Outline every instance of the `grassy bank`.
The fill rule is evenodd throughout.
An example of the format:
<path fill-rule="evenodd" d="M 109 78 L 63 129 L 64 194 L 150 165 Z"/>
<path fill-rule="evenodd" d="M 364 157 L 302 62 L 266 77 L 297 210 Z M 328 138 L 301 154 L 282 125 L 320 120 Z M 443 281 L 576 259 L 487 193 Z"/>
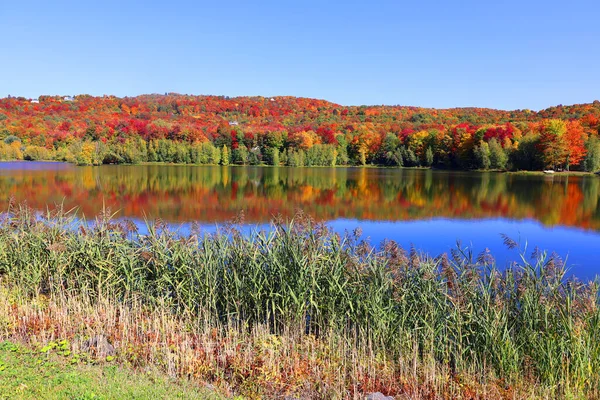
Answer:
<path fill-rule="evenodd" d="M 591 176 L 598 175 L 598 172 L 574 171 L 566 171 L 556 172 L 552 174 L 548 174 L 542 171 L 506 171 L 507 174 L 515 175 L 534 176 Z"/>
<path fill-rule="evenodd" d="M 559 259 L 539 251 L 503 271 L 496 270 L 491 254 L 474 255 L 458 249 L 448 256 L 432 257 L 403 249 L 388 241 L 377 251 L 350 234 L 342 238 L 300 215 L 293 223 L 274 223 L 272 231 L 241 235 L 234 226 L 225 227 L 221 233 L 211 235 L 194 232 L 185 238 L 175 235 L 159 220 L 149 225 L 149 235 L 139 235 L 133 223 L 112 221 L 105 213 L 91 226 L 80 224 L 58 209 L 40 217 L 24 206 L 11 205 L 0 221 L 0 299 L 0 339 L 39 347 L 66 339 L 69 352 L 101 364 L 107 362 L 106 357 L 86 350 L 85 341 L 102 334 L 117 350 L 112 362 L 138 370 L 153 369 L 172 377 L 215 386 L 221 395 L 246 397 L 355 398 L 374 391 L 411 398 L 449 398 L 598 397 L 600 393 L 600 317 L 597 284 L 565 279 L 565 268 Z"/>
<path fill-rule="evenodd" d="M 67 351 L 55 349 L 44 351 L 27 347 L 20 344 L 7 341 L 0 343 L 0 399 L 71 399 L 90 400 L 115 399 L 219 399 L 217 395 L 207 389 L 196 388 L 189 384 L 176 383 L 161 374 L 149 371 L 145 373 L 133 373 L 113 363 L 105 363 L 101 365 L 73 361 L 73 356 Z"/>

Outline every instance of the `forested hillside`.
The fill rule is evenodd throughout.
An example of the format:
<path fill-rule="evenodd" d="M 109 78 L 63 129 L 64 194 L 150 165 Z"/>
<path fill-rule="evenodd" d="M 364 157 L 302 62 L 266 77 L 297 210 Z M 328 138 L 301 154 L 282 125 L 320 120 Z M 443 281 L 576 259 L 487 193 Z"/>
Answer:
<path fill-rule="evenodd" d="M 55 159 L 81 164 L 160 162 L 207 164 L 260 164 L 297 166 L 338 165 L 432 166 L 441 168 L 537 170 L 548 168 L 595 171 L 600 169 L 600 102 L 568 106 L 561 105 L 537 112 L 526 110 L 505 111 L 480 108 L 435 109 L 399 106 L 343 106 L 322 100 L 290 97 L 250 97 L 196 96 L 166 94 L 120 98 L 112 96 L 95 97 L 83 95 L 73 97 L 43 96 L 34 100 L 12 97 L 0 99 L 0 159 Z"/>

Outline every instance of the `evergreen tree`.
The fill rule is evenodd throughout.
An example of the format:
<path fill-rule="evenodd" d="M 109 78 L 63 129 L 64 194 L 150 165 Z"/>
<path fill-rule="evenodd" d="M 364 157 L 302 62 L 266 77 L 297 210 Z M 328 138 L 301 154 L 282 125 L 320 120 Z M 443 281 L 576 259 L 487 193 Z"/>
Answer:
<path fill-rule="evenodd" d="M 212 164 L 217 165 L 221 163 L 222 158 L 222 154 L 221 150 L 217 147 L 213 146 L 211 142 L 210 144 L 211 146 L 211 150 L 212 154 L 209 160 L 209 163 Z"/>
<path fill-rule="evenodd" d="M 153 162 L 155 162 L 159 161 L 158 158 L 156 150 L 156 144 L 154 140 L 152 140 L 148 142 L 147 147 L 148 161 Z"/>
<path fill-rule="evenodd" d="M 280 164 L 285 165 L 289 165 L 289 163 L 288 150 L 284 148 L 284 150 L 280 152 Z"/>
<path fill-rule="evenodd" d="M 430 167 L 433 165 L 434 161 L 434 157 L 433 152 L 431 147 L 428 147 L 426 153 L 426 164 L 429 168 Z"/>
<path fill-rule="evenodd" d="M 225 166 L 228 166 L 230 163 L 230 157 L 229 148 L 225 145 L 222 146 L 221 157 L 221 164 Z"/>
<path fill-rule="evenodd" d="M 410 167 L 414 167 L 419 165 L 419 160 L 418 158 L 412 149 L 407 149 L 403 147 L 402 146 L 403 164 L 405 166 Z"/>

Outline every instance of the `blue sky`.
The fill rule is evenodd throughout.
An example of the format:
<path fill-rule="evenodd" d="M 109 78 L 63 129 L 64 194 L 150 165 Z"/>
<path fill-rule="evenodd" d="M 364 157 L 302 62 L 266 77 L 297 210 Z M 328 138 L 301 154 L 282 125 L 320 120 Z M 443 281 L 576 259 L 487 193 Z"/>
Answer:
<path fill-rule="evenodd" d="M 290 95 L 325 99 L 345 105 L 376 104 L 394 104 L 439 107 L 475 106 L 508 109 L 530 108 L 535 110 L 558 104 L 585 103 L 600 98 L 600 1 L 570 1 L 384 1 L 191 1 L 28 1 L 0 0 L 0 95 L 35 97 L 41 94 L 80 94 L 130 96 L 146 93 L 178 92 L 191 94 L 244 95 Z"/>

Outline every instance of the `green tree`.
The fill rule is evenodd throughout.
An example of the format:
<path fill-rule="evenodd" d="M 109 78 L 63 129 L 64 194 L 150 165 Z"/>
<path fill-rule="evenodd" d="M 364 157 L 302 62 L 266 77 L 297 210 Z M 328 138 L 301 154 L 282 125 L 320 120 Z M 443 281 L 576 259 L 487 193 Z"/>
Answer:
<path fill-rule="evenodd" d="M 426 164 L 429 168 L 430 167 L 433 165 L 434 161 L 434 157 L 433 152 L 431 147 L 428 147 L 426 153 Z"/>
<path fill-rule="evenodd" d="M 222 146 L 221 155 L 221 164 L 225 166 L 228 166 L 230 163 L 230 155 L 229 148 L 225 145 Z"/>
<path fill-rule="evenodd" d="M 381 163 L 385 165 L 396 166 L 403 166 L 402 153 L 399 149 L 401 144 L 399 138 L 395 134 L 391 133 L 387 133 L 382 143 L 380 153 L 381 153 L 379 159 Z"/>
<path fill-rule="evenodd" d="M 478 168 L 486 170 L 490 168 L 491 164 L 490 155 L 490 148 L 487 142 L 481 140 L 479 145 L 474 147 L 474 152 L 477 169 Z"/>
<path fill-rule="evenodd" d="M 346 139 L 343 134 L 338 134 L 335 137 L 337 142 L 337 146 L 336 150 L 337 152 L 336 165 L 347 165 L 349 161 L 348 150 L 348 144 Z"/>
<path fill-rule="evenodd" d="M 419 160 L 417 156 L 413 150 L 402 147 L 402 153 L 403 165 L 409 167 L 414 167 L 419 165 Z"/>
<path fill-rule="evenodd" d="M 215 156 L 215 150 L 219 152 L 211 142 L 202 142 L 193 144 L 190 151 L 191 157 L 191 162 L 198 164 L 216 164 L 214 154 Z"/>
<path fill-rule="evenodd" d="M 248 164 L 248 159 L 249 155 L 248 150 L 246 146 L 242 144 L 237 147 L 237 148 L 233 150 L 232 155 L 232 161 L 234 164 L 243 165 Z"/>
<path fill-rule="evenodd" d="M 209 163 L 212 164 L 217 165 L 221 162 L 222 158 L 222 154 L 221 150 L 217 147 L 216 147 L 211 143 L 207 143 L 207 145 L 210 144 L 210 145 L 209 149 L 212 154 L 209 160 Z"/>
<path fill-rule="evenodd" d="M 289 163 L 288 150 L 284 148 L 283 151 L 280 152 L 280 164 L 285 165 L 289 165 Z"/>
<path fill-rule="evenodd" d="M 264 139 L 264 144 L 268 147 L 279 149 L 281 149 L 288 135 L 286 131 L 272 131 L 266 133 Z"/>
<path fill-rule="evenodd" d="M 152 162 L 156 162 L 159 161 L 156 149 L 156 144 L 154 140 L 152 140 L 148 142 L 147 147 L 147 151 L 148 161 Z"/>
<path fill-rule="evenodd" d="M 489 156 L 490 164 L 491 168 L 496 169 L 505 169 L 508 160 L 508 156 L 502 146 L 497 140 L 496 138 L 492 138 L 489 142 Z"/>
<path fill-rule="evenodd" d="M 187 143 L 182 142 L 178 142 L 176 146 L 176 151 L 174 157 L 174 162 L 179 163 L 190 163 L 191 161 L 190 156 L 190 152 Z"/>
<path fill-rule="evenodd" d="M 533 133 L 529 133 L 518 140 L 518 145 L 515 151 L 511 152 L 511 163 L 513 168 L 519 170 L 538 170 L 543 168 L 543 163 L 539 149 L 539 136 Z"/>
<path fill-rule="evenodd" d="M 310 166 L 335 166 L 337 157 L 337 151 L 334 145 L 328 144 L 317 144 L 308 149 L 305 153 L 305 165 Z"/>
<path fill-rule="evenodd" d="M 101 161 L 98 163 L 107 162 L 114 162 L 132 164 L 136 164 L 148 160 L 147 144 L 141 139 L 129 139 L 122 143 L 112 143 L 108 148 L 104 148 L 98 141 L 96 147 L 95 165 L 97 163 L 96 159 Z M 173 160 L 169 160 L 170 163 Z"/>
<path fill-rule="evenodd" d="M 263 158 L 262 153 L 259 147 L 258 146 L 249 150 L 248 157 L 248 163 L 251 165 L 259 165 L 262 161 Z"/>
<path fill-rule="evenodd" d="M 269 165 L 279 165 L 280 161 L 280 157 L 279 156 L 280 154 L 279 149 L 271 147 L 265 147 L 262 153 L 264 162 Z"/>
<path fill-rule="evenodd" d="M 306 165 L 305 162 L 305 154 L 303 150 L 299 149 L 300 150 L 290 150 L 288 153 L 288 163 L 287 165 L 294 167 L 302 167 Z"/>
<path fill-rule="evenodd" d="M 591 136 L 589 140 L 587 141 L 586 146 L 587 153 L 584 162 L 584 166 L 586 171 L 593 172 L 600 170 L 600 139 L 595 136 Z"/>

